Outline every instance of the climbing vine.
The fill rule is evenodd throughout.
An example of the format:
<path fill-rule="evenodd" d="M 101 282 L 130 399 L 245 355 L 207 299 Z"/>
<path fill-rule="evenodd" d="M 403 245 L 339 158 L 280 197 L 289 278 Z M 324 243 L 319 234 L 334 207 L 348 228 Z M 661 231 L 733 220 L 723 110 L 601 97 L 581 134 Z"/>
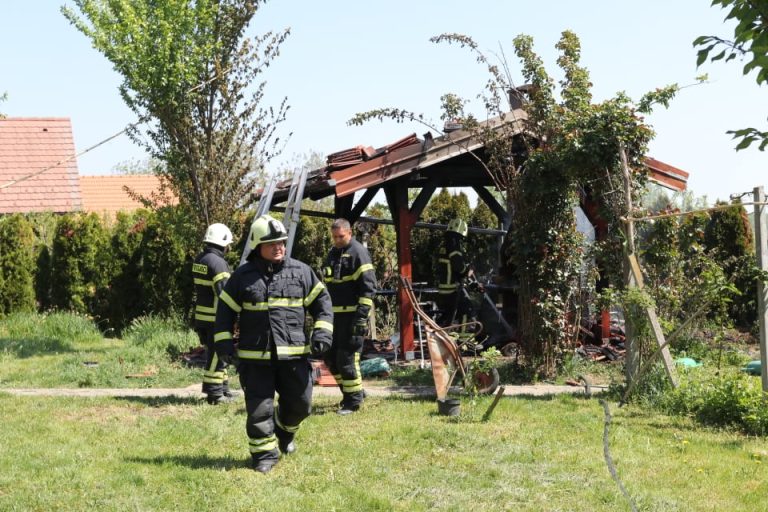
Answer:
<path fill-rule="evenodd" d="M 518 283 L 518 328 L 522 349 L 543 374 L 553 373 L 568 336 L 578 284 L 577 276 L 582 255 L 582 240 L 576 229 L 574 210 L 585 198 L 596 202 L 601 217 L 608 223 L 608 237 L 599 246 L 598 257 L 610 283 L 622 288 L 621 255 L 625 243 L 622 219 L 628 215 L 626 189 L 638 200 L 645 181 L 643 159 L 653 132 L 641 116 L 658 104 L 666 106 L 679 89 L 674 85 L 650 92 L 636 102 L 622 93 L 600 103 L 593 103 L 588 70 L 580 65 L 581 50 L 579 38 L 572 32 L 565 31 L 556 46 L 560 53 L 557 63 L 563 72 L 559 101 L 555 96 L 555 82 L 547 72 L 543 62 L 533 49 L 533 39 L 525 34 L 514 38 L 515 53 L 521 62 L 526 86 L 514 87 L 506 61 L 497 66 L 487 58 L 470 37 L 458 34 L 444 34 L 433 38 L 432 42 L 455 44 L 470 51 L 490 75 L 481 97 L 488 119 L 501 118 L 502 126 L 479 122 L 473 115 L 465 113 L 466 101 L 451 94 L 442 96 L 443 118 L 460 124 L 484 142 L 482 164 L 500 190 L 504 191 L 512 220 L 503 251 L 506 274 L 515 276 Z M 349 123 L 356 124 L 372 119 L 410 120 L 424 122 L 423 116 L 399 109 L 379 109 L 356 115 Z M 628 187 L 620 155 L 623 150 L 630 170 Z M 514 100 L 522 101 L 522 109 L 514 109 Z M 522 122 L 525 128 L 522 132 L 515 125 Z"/>

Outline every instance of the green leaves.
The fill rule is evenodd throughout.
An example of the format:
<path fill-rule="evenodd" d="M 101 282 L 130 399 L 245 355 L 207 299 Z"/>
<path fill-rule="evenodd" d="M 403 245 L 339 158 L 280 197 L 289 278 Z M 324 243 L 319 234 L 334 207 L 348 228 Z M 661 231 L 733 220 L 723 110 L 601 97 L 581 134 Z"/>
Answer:
<path fill-rule="evenodd" d="M 697 67 L 702 65 L 708 59 L 712 62 L 724 59 L 728 62 L 738 57 L 746 57 L 748 60 L 742 71 L 745 76 L 753 71 L 757 72 L 755 78 L 758 85 L 768 84 L 768 7 L 764 1 L 744 0 L 712 0 L 712 6 L 718 5 L 724 9 L 729 9 L 725 19 L 738 21 L 731 40 L 713 36 L 700 36 L 693 41 L 693 47 L 701 47 L 697 53 Z M 759 148 L 762 152 L 768 145 L 768 132 L 749 128 L 726 132 L 741 140 L 736 147 L 737 151 L 748 148 L 753 142 L 759 142 Z M 720 51 L 712 56 L 716 49 Z"/>
<path fill-rule="evenodd" d="M 212 222 L 228 222 L 236 210 L 250 199 L 259 182 L 265 165 L 281 153 L 282 145 L 276 127 L 285 120 L 288 107 L 286 98 L 276 107 L 262 107 L 265 83 L 257 81 L 273 59 L 279 55 L 279 48 L 290 31 L 269 32 L 252 40 L 245 37 L 245 31 L 263 0 L 74 0 L 75 8 L 61 8 L 64 15 L 109 60 L 124 78 L 119 90 L 123 99 L 143 124 L 129 132 L 134 140 L 165 165 L 158 168 L 174 190 L 180 201 L 196 213 L 201 228 Z"/>

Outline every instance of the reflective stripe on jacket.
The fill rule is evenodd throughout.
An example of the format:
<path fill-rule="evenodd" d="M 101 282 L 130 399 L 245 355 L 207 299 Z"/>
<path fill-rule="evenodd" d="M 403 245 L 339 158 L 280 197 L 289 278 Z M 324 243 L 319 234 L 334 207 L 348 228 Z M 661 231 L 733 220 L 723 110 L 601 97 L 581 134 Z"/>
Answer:
<path fill-rule="evenodd" d="M 355 319 L 364 319 L 368 317 L 372 308 L 376 285 L 375 273 L 368 250 L 355 239 L 351 239 L 349 244 L 341 249 L 334 247 L 330 250 L 323 269 L 324 279 L 332 300 L 334 314 L 347 313 L 356 313 Z"/>
<path fill-rule="evenodd" d="M 219 353 L 233 354 L 233 328 L 239 317 L 239 335 L 238 356 L 244 360 L 269 362 L 273 350 L 280 361 L 307 357 L 310 353 L 310 339 L 325 338 L 328 344 L 332 343 L 333 317 L 330 297 L 326 288 L 308 265 L 288 257 L 280 264 L 271 264 L 260 258 L 256 257 L 237 268 L 222 291 L 217 309 L 214 339 Z M 307 312 L 314 318 L 313 334 L 308 339 L 305 333 L 305 320 Z"/>
<path fill-rule="evenodd" d="M 230 276 L 230 269 L 221 250 L 208 246 L 195 258 L 192 268 L 193 279 L 196 293 L 195 308 L 195 327 L 212 327 L 214 323 L 218 296 Z"/>
<path fill-rule="evenodd" d="M 438 261 L 438 292 L 441 294 L 449 294 L 455 292 L 461 279 L 467 274 L 469 267 L 461 246 L 461 237 L 453 233 L 449 232 L 445 235 L 444 245 L 441 249 Z"/>

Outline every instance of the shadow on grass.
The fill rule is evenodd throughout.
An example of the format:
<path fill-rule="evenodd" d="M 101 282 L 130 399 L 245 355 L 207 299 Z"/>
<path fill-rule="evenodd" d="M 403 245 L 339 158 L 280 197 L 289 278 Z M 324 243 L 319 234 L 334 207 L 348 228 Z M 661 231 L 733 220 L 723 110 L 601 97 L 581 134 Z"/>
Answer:
<path fill-rule="evenodd" d="M 205 399 L 198 397 L 186 397 L 170 395 L 172 396 L 152 397 L 128 396 L 120 396 L 114 397 L 114 400 L 138 403 L 151 407 L 159 407 L 175 405 L 196 405 L 205 404 Z M 234 403 L 226 406 L 236 405 L 238 403 Z"/>
<path fill-rule="evenodd" d="M 7 352 L 12 354 L 18 358 L 25 358 L 56 353 L 70 353 L 76 351 L 69 342 L 53 338 L 42 337 L 36 338 L 0 338 L 0 352 Z"/>
<path fill-rule="evenodd" d="M 172 455 L 168 456 L 146 457 L 129 457 L 124 460 L 131 462 L 143 464 L 151 464 L 161 466 L 169 464 L 188 467 L 192 469 L 222 469 L 229 470 L 243 468 L 251 468 L 251 459 L 235 459 L 231 457 L 212 457 L 204 455 L 195 456 L 177 455 Z"/>

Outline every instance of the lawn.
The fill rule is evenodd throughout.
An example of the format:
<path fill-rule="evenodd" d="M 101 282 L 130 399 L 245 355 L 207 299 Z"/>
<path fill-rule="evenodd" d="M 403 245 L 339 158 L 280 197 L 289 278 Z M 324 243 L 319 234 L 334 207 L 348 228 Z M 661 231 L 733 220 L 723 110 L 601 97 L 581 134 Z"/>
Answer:
<path fill-rule="evenodd" d="M 298 436 L 299 451 L 265 476 L 250 469 L 244 428 L 245 414 L 243 402 L 211 408 L 199 398 L 152 398 L 16 397 L 1 390 L 13 387 L 92 387 L 115 386 L 169 387 L 199 382 L 200 370 L 184 368 L 153 338 L 175 339 L 152 324 L 152 336 L 110 340 L 56 316 L 29 320 L 0 321 L 0 415 L 3 419 L 3 441 L 0 445 L 0 510 L 144 510 L 281 510 L 333 511 L 426 510 L 612 511 L 637 509 L 644 511 L 768 511 L 768 445 L 764 437 L 751 437 L 734 431 L 703 428 L 682 417 L 670 417 L 632 405 L 621 408 L 611 401 L 612 423 L 604 440 L 605 416 L 600 400 L 574 396 L 538 397 L 503 397 L 488 422 L 480 421 L 492 398 L 462 399 L 462 415 L 456 418 L 438 415 L 433 398 L 370 397 L 362 411 L 346 418 L 333 414 L 338 397 L 316 396 L 313 415 L 303 424 Z M 604 451 L 607 445 L 618 477 L 630 496 L 626 499 L 611 476 Z M 144 370 L 154 364 L 156 375 L 146 379 L 126 379 L 125 373 Z M 83 364 L 96 359 L 98 366 Z"/>
<path fill-rule="evenodd" d="M 437 415 L 434 402 L 428 399 L 370 398 L 363 411 L 349 418 L 333 414 L 335 398 L 317 397 L 313 415 L 304 423 L 298 437 L 299 451 L 265 476 L 250 470 L 246 446 L 243 403 L 211 408 L 197 399 L 165 398 L 18 398 L 0 392 L 0 414 L 3 418 L 4 438 L 0 452 L 0 510 L 453 510 L 610 511 L 631 509 L 609 474 L 603 452 L 604 411 L 597 400 L 565 396 L 553 398 L 504 397 L 487 423 L 477 420 L 490 399 L 484 399 L 472 410 L 467 402 L 459 419 Z M 640 510 L 671 511 L 752 511 L 767 510 L 768 472 L 764 440 L 731 433 L 698 429 L 686 421 L 613 405 L 609 444 L 618 475 Z"/>

